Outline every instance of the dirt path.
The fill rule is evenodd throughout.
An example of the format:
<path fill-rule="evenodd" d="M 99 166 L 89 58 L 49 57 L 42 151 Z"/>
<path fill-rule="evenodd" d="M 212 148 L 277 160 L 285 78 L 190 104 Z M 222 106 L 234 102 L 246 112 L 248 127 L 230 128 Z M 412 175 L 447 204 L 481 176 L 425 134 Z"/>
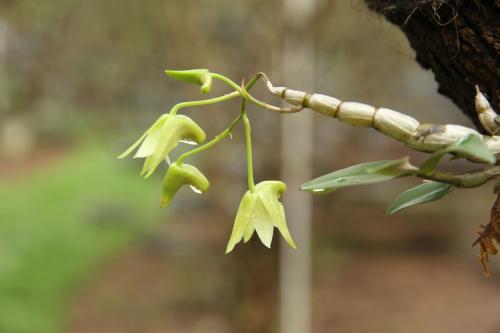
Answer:
<path fill-rule="evenodd" d="M 476 267 L 444 256 L 431 257 L 374 255 L 352 258 L 333 269 L 329 260 L 319 258 L 316 262 L 314 290 L 314 332 L 367 332 L 374 333 L 403 332 L 408 333 L 419 332 L 490 333 L 500 332 L 500 318 L 497 313 L 500 308 L 500 278 L 485 280 Z M 196 268 L 185 264 L 182 253 L 176 257 L 145 247 L 139 247 L 131 253 L 117 259 L 80 292 L 72 307 L 68 333 L 119 333 L 218 332 L 263 332 L 258 330 L 253 331 L 242 325 L 242 313 L 251 313 L 256 306 L 247 299 L 239 299 L 232 292 L 231 282 L 220 284 L 220 280 L 231 281 L 232 275 L 216 262 Z M 269 290 L 273 301 L 261 303 L 267 312 L 268 332 L 276 332 L 276 290 Z M 237 317 L 225 304 L 229 300 L 220 298 L 221 293 L 240 308 Z"/>
<path fill-rule="evenodd" d="M 315 304 L 315 332 L 403 332 L 407 333 L 428 332 L 472 332 L 491 333 L 500 332 L 500 318 L 497 313 L 500 308 L 500 279 L 484 279 L 479 269 L 446 257 L 380 257 L 375 256 L 352 261 L 340 274 L 333 278 L 325 271 L 320 272 L 316 283 Z"/>

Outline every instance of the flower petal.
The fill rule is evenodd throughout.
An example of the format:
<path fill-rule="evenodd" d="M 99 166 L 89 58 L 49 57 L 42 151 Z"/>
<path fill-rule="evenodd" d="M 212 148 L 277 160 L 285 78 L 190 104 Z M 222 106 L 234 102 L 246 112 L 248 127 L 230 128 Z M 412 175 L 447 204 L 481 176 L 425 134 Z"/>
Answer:
<path fill-rule="evenodd" d="M 117 157 L 120 159 L 124 158 L 129 155 L 132 151 L 136 149 L 139 145 L 151 132 L 153 128 L 157 127 L 165 121 L 169 116 L 169 114 L 163 114 L 163 115 L 159 117 L 151 127 L 147 129 L 141 137 L 133 144 L 123 153 L 119 156 Z M 133 157 L 139 157 L 137 154 Z"/>
<path fill-rule="evenodd" d="M 152 156 L 149 156 L 145 158 L 142 170 L 140 174 L 142 176 L 146 175 L 150 170 L 152 158 Z"/>
<path fill-rule="evenodd" d="M 283 237 L 291 247 L 295 249 L 296 245 L 293 240 L 286 223 L 285 214 L 284 208 L 282 204 L 279 200 L 280 194 L 286 190 L 286 185 L 281 182 L 263 182 L 258 184 L 260 188 L 259 195 L 261 199 L 269 213 L 273 222 L 273 225 L 277 227 Z"/>
<path fill-rule="evenodd" d="M 172 138 L 176 133 L 166 133 L 168 134 L 159 139 L 160 141 L 158 146 L 155 152 L 151 155 L 145 159 L 150 159 L 147 170 L 144 177 L 149 178 L 153 174 L 156 169 L 175 147 L 178 145 L 179 141 Z"/>
<path fill-rule="evenodd" d="M 144 158 L 152 155 L 156 151 L 159 144 L 160 144 L 160 140 L 162 132 L 166 127 L 168 123 L 169 118 L 164 118 L 158 120 L 147 132 L 147 136 L 138 150 L 134 156 L 134 158 Z"/>
<path fill-rule="evenodd" d="M 261 241 L 266 247 L 270 248 L 273 236 L 274 226 L 272 218 L 264 204 L 260 196 L 258 194 L 254 208 L 252 213 L 251 222 L 255 229 Z"/>
<path fill-rule="evenodd" d="M 166 207 L 171 203 L 174 197 L 183 185 L 188 185 L 192 188 L 196 188 L 198 193 L 206 192 L 209 187 L 209 181 L 197 168 L 192 165 L 175 162 L 169 166 L 163 181 L 163 189 L 160 204 L 161 207 Z"/>
<path fill-rule="evenodd" d="M 126 157 L 139 146 L 146 136 L 147 136 L 148 132 L 146 131 L 142 136 L 125 151 L 120 155 L 117 157 L 120 159 L 122 159 Z"/>
<path fill-rule="evenodd" d="M 191 119 L 189 117 L 182 115 L 177 115 L 168 119 L 164 124 L 159 133 L 160 134 L 157 140 L 158 143 L 155 149 L 145 177 L 146 178 L 150 177 L 164 159 L 179 143 L 181 139 L 188 139 L 201 144 L 206 138 L 205 132 Z"/>
<path fill-rule="evenodd" d="M 241 241 L 250 222 L 252 216 L 252 212 L 256 203 L 257 195 L 247 191 L 241 200 L 235 220 L 231 235 L 226 248 L 226 254 L 230 252 L 234 249 L 235 245 Z"/>
<path fill-rule="evenodd" d="M 194 121 L 190 118 L 186 116 L 182 115 L 177 115 L 176 120 L 178 124 L 179 132 L 179 140 L 190 142 L 195 144 L 199 144 L 204 142 L 206 138 L 206 135 L 202 128 Z"/>
<path fill-rule="evenodd" d="M 251 238 L 254 233 L 255 229 L 252 223 L 248 223 L 247 227 L 244 232 L 243 239 L 243 240 L 246 244 Z"/>
<path fill-rule="evenodd" d="M 296 249 L 296 246 L 297 247 L 290 233 L 286 222 L 285 213 L 283 205 L 279 202 L 280 210 L 280 214 L 279 212 L 280 217 L 276 220 L 275 219 L 275 224 L 284 239 L 285 239 L 291 248 Z"/>

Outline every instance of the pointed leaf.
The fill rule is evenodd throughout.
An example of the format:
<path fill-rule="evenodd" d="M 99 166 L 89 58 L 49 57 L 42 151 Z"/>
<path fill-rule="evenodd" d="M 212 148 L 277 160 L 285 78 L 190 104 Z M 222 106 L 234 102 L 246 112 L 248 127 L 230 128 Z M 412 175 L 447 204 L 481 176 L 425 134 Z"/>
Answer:
<path fill-rule="evenodd" d="M 453 190 L 455 187 L 452 185 L 447 184 L 433 181 L 429 181 L 417 186 L 410 189 L 404 192 L 393 201 L 387 211 L 387 214 L 392 214 L 411 206 L 424 203 L 435 201 L 440 199 Z"/>
<path fill-rule="evenodd" d="M 303 184 L 300 189 L 305 191 L 309 191 L 315 193 L 321 193 L 330 192 L 343 187 L 361 185 L 386 181 L 403 176 L 414 174 L 417 169 L 408 162 L 408 157 L 398 160 L 385 160 L 360 164 L 336 171 L 326 175 L 317 178 Z"/>
<path fill-rule="evenodd" d="M 436 169 L 442 157 L 449 153 L 456 153 L 466 157 L 468 157 L 479 162 L 493 164 L 496 162 L 496 158 L 484 143 L 479 135 L 469 134 L 468 136 L 445 148 L 436 152 L 425 161 L 424 161 L 420 167 L 420 172 L 426 175 L 432 174 Z"/>

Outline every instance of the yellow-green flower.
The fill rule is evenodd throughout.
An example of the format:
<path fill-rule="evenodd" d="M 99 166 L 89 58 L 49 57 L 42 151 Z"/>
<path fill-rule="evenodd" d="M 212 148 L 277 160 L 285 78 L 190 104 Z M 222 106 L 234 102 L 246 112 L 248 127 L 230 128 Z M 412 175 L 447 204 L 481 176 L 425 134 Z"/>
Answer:
<path fill-rule="evenodd" d="M 209 187 L 209 182 L 205 176 L 195 167 L 191 165 L 183 163 L 175 162 L 170 165 L 164 178 L 163 185 L 163 190 L 160 205 L 162 207 L 168 206 L 172 201 L 174 196 L 183 185 L 189 185 L 196 193 L 206 192 Z"/>
<path fill-rule="evenodd" d="M 146 178 L 151 176 L 161 162 L 167 158 L 169 153 L 183 140 L 190 142 L 200 143 L 204 142 L 206 137 L 205 133 L 193 120 L 186 116 L 182 115 L 178 115 L 164 114 L 131 146 L 122 154 L 117 158 L 124 158 L 137 148 L 139 148 L 133 158 L 145 158 L 145 160 L 141 174 Z"/>
<path fill-rule="evenodd" d="M 283 206 L 279 200 L 280 196 L 286 189 L 286 185 L 280 181 L 265 181 L 256 185 L 253 192 L 248 190 L 243 197 L 240 203 L 231 235 L 226 249 L 226 253 L 231 252 L 237 243 L 241 241 L 248 242 L 255 230 L 261 241 L 266 247 L 270 248 L 273 235 L 274 227 L 278 228 L 284 238 L 292 248 L 297 248 L 291 236 L 286 223 L 284 210 Z"/>

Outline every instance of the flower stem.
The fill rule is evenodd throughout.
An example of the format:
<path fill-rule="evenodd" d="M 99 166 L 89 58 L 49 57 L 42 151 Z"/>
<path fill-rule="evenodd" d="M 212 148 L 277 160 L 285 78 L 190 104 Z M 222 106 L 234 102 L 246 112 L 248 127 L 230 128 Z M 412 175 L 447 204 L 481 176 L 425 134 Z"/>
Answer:
<path fill-rule="evenodd" d="M 170 114 L 175 115 L 176 115 L 179 110 L 183 108 L 190 107 L 201 106 L 206 105 L 213 104 L 229 100 L 237 97 L 240 96 L 240 92 L 236 91 L 234 91 L 234 92 L 217 97 L 209 99 L 193 101 L 183 102 L 177 104 L 170 110 Z"/>
<path fill-rule="evenodd" d="M 222 81 L 234 89 L 236 91 L 221 96 L 209 99 L 193 101 L 183 102 L 177 104 L 169 110 L 171 115 L 176 115 L 179 110 L 183 108 L 190 107 L 202 106 L 206 105 L 213 104 L 225 101 L 241 96 L 244 98 L 254 99 L 248 92 L 253 86 L 262 76 L 258 74 L 253 76 L 251 80 L 245 85 L 244 89 L 228 78 L 220 74 L 212 73 L 212 77 Z M 264 107 L 264 103 L 257 101 L 258 106 Z"/>
<path fill-rule="evenodd" d="M 223 75 L 216 73 L 211 73 L 212 78 L 215 79 L 219 80 L 223 82 L 234 89 L 235 90 L 241 93 L 242 91 L 241 87 L 236 83 L 232 80 Z"/>
<path fill-rule="evenodd" d="M 253 192 L 255 191 L 255 187 L 253 173 L 252 149 L 251 136 L 251 129 L 250 122 L 247 116 L 246 111 L 246 99 L 243 99 L 242 102 L 242 113 L 241 111 L 245 132 L 246 151 L 247 159 L 247 168 L 248 186 L 250 191 Z"/>
<path fill-rule="evenodd" d="M 211 73 L 212 78 L 219 80 L 223 82 L 234 89 L 245 99 L 249 101 L 257 106 L 262 108 L 267 109 L 267 104 L 259 100 L 254 97 L 248 92 L 249 88 L 248 89 L 248 84 L 244 87 L 240 86 L 232 80 L 220 74 L 215 73 Z M 249 83 L 253 81 L 252 85 L 263 75 L 259 74 L 255 75 Z"/>
<path fill-rule="evenodd" d="M 225 138 L 230 135 L 233 129 L 242 118 L 243 114 L 244 107 L 242 105 L 242 111 L 231 123 L 227 128 L 210 141 L 202 145 L 183 154 L 179 157 L 177 161 L 181 163 L 187 158 L 194 155 L 202 152 L 210 148 L 221 141 Z M 200 101 L 187 102 L 178 104 L 172 109 L 174 115 L 179 109 L 183 107 L 203 105 L 216 103 L 221 101 L 221 97 L 227 97 L 224 100 L 240 96 L 240 94 L 237 90 L 232 93 L 217 98 Z M 245 90 L 250 90 L 257 81 L 261 76 L 256 74 L 245 86 Z M 242 89 L 239 87 L 235 84 L 238 89 Z M 196 105 L 192 104 L 196 103 Z"/>
<path fill-rule="evenodd" d="M 181 155 L 177 160 L 181 164 L 186 158 L 204 151 L 210 148 L 225 138 L 230 135 L 233 129 L 242 118 L 242 114 L 239 114 L 226 129 L 215 137 L 215 138 L 208 142 Z"/>

